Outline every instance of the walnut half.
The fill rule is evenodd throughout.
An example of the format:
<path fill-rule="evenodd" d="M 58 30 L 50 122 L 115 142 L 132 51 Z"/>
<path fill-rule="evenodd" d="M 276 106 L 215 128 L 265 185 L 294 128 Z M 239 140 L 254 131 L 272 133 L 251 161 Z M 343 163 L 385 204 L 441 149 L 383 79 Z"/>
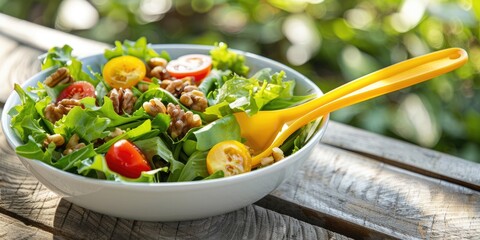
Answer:
<path fill-rule="evenodd" d="M 201 112 L 204 112 L 205 110 L 208 106 L 208 102 L 203 92 L 199 91 L 197 86 L 193 85 L 189 85 L 191 86 L 186 86 L 180 97 L 180 102 L 184 105 L 190 109 Z"/>
<path fill-rule="evenodd" d="M 55 72 L 46 78 L 44 83 L 49 87 L 53 87 L 52 88 L 59 84 L 64 84 L 73 82 L 74 80 L 71 76 L 68 69 L 64 67 L 57 69 Z"/>
<path fill-rule="evenodd" d="M 161 99 L 157 98 L 153 98 L 148 101 L 143 103 L 143 107 L 146 113 L 153 117 L 154 117 L 161 113 L 166 113 L 166 111 L 167 111 L 165 106 L 161 101 Z"/>
<path fill-rule="evenodd" d="M 178 138 L 182 137 L 192 128 L 201 126 L 202 122 L 200 117 L 198 114 L 194 114 L 190 111 L 185 112 L 179 105 L 175 105 L 170 102 L 167 106 L 167 113 L 170 115 L 171 119 L 170 125 L 168 129 L 169 134 L 173 138 Z"/>
<path fill-rule="evenodd" d="M 81 104 L 79 100 L 73 99 L 64 99 L 56 103 L 51 103 L 45 108 L 44 112 L 45 116 L 50 122 L 54 123 L 60 119 L 70 111 L 73 107 L 77 106 L 81 106 Z"/>
<path fill-rule="evenodd" d="M 137 99 L 134 95 L 132 91 L 129 89 L 117 88 L 119 89 L 115 88 L 108 93 L 109 98 L 112 100 L 114 109 L 116 113 L 120 115 L 124 113 L 130 114 L 134 113 L 133 112 L 134 105 Z"/>

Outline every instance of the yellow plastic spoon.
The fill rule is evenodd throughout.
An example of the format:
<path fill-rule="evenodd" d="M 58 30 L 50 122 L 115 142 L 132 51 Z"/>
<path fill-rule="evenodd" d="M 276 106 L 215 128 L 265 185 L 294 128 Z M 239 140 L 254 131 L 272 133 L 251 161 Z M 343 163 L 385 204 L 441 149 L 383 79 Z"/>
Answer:
<path fill-rule="evenodd" d="M 291 108 L 271 111 L 261 111 L 250 117 L 242 111 L 234 114 L 241 128 L 241 136 L 247 140 L 246 145 L 253 149 L 255 155 L 252 159 L 252 167 L 258 166 L 263 158 L 272 154 L 272 148 L 280 146 L 291 134 L 303 126 L 312 121 L 335 110 L 413 85 L 433 78 L 458 68 L 468 61 L 468 56 L 465 50 L 458 48 L 449 48 L 414 58 L 395 64 L 359 78 L 341 86 L 311 101 Z M 288 127 L 282 131 L 282 129 L 286 123 L 291 123 Z"/>

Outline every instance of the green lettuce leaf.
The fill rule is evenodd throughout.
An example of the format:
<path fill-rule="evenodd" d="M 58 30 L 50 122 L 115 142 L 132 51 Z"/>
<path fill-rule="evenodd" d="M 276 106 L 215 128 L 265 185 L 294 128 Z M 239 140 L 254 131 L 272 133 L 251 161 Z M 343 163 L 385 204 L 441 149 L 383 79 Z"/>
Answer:
<path fill-rule="evenodd" d="M 49 50 L 43 60 L 41 68 L 44 70 L 51 67 L 56 66 L 60 67 L 61 66 L 65 66 L 69 62 L 72 57 L 72 47 L 68 45 L 64 45 L 63 47 L 54 47 L 50 49 Z"/>
<path fill-rule="evenodd" d="M 131 129 L 120 135 L 115 137 L 116 138 L 111 139 L 95 149 L 97 153 L 106 153 L 110 147 L 111 146 L 116 142 L 122 139 L 127 139 L 132 140 L 149 133 L 152 131 L 152 124 L 150 119 L 146 119 L 148 120 L 143 121 L 140 125 L 135 128 Z"/>
<path fill-rule="evenodd" d="M 22 104 L 16 106 L 9 110 L 9 115 L 12 117 L 11 122 L 11 126 L 15 133 L 23 142 L 27 142 L 29 135 L 33 135 L 36 140 L 42 141 L 45 137 L 45 131 L 40 126 L 40 117 L 36 109 L 36 100 L 23 90 L 19 84 L 15 84 L 14 89 L 19 96 Z"/>
<path fill-rule="evenodd" d="M 104 53 L 105 59 L 109 60 L 116 57 L 124 55 L 129 55 L 137 57 L 146 61 L 152 58 L 157 57 L 161 57 L 169 61 L 170 57 L 166 51 L 162 51 L 159 55 L 147 42 L 147 40 L 144 36 L 135 41 L 125 40 L 122 44 L 119 40 L 115 42 L 115 48 L 111 49 L 106 49 Z"/>
<path fill-rule="evenodd" d="M 64 136 L 68 139 L 75 133 L 82 139 L 87 142 L 91 142 L 96 139 L 101 138 L 108 136 L 109 132 L 105 131 L 108 126 L 110 122 L 110 119 L 89 113 L 78 106 L 76 106 L 70 110 L 66 116 L 59 120 L 55 124 L 55 133 L 60 134 Z"/>
<path fill-rule="evenodd" d="M 233 51 L 229 50 L 227 44 L 221 42 L 215 44 L 215 48 L 213 48 L 210 52 L 212 59 L 212 64 L 213 68 L 221 70 L 230 70 L 235 73 L 241 76 L 247 76 L 249 71 L 249 67 L 245 65 L 245 58 L 244 56 Z"/>
<path fill-rule="evenodd" d="M 232 114 L 227 116 L 219 119 L 193 132 L 197 140 L 196 148 L 200 151 L 205 151 L 209 149 L 219 142 L 228 140 L 232 140 L 241 141 L 240 128 L 236 119 Z"/>
<path fill-rule="evenodd" d="M 122 125 L 140 120 L 149 118 L 148 114 L 146 114 L 143 108 L 136 111 L 130 116 L 123 116 L 116 113 L 114 109 L 112 100 L 108 97 L 104 97 L 103 101 L 103 105 L 99 108 L 96 104 L 96 99 L 89 97 L 81 99 L 81 102 L 90 114 L 109 119 L 108 127 L 114 127 Z"/>
<path fill-rule="evenodd" d="M 225 116 L 232 113 L 240 111 L 246 111 L 250 116 L 261 110 L 270 110 L 279 109 L 282 107 L 287 107 L 294 106 L 314 98 L 317 95 L 313 94 L 302 96 L 294 96 L 295 81 L 291 80 L 286 80 L 285 72 L 281 71 L 277 73 L 271 74 L 271 69 L 266 68 L 261 70 L 248 79 L 236 75 L 224 82 L 222 86 L 210 93 L 207 97 L 215 98 L 205 112 L 206 115 L 215 115 L 219 117 Z"/>

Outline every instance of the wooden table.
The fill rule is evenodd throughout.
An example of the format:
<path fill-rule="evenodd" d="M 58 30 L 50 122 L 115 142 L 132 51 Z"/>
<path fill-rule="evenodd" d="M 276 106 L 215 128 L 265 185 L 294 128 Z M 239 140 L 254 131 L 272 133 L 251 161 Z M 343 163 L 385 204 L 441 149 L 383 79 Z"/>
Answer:
<path fill-rule="evenodd" d="M 178 222 L 145 222 L 122 219 L 100 214 L 80 207 L 60 198 L 40 184 L 22 165 L 6 142 L 4 135 L 0 131 L 0 239 L 26 238 L 31 239 L 71 238 L 88 239 L 166 239 L 170 238 L 209 239 L 342 239 L 350 238 L 387 239 L 393 238 L 408 239 L 480 239 L 480 165 L 451 156 L 331 121 L 324 137 L 300 171 L 268 196 L 249 206 L 231 213 L 199 220 Z M 0 103 L 0 110 L 4 110 L 3 103 L 10 92 L 14 82 L 22 82 L 39 70 L 38 56 L 54 45 L 60 46 L 66 43 L 72 45 L 79 56 L 102 50 L 106 45 L 28 23 L 0 14 Z"/>

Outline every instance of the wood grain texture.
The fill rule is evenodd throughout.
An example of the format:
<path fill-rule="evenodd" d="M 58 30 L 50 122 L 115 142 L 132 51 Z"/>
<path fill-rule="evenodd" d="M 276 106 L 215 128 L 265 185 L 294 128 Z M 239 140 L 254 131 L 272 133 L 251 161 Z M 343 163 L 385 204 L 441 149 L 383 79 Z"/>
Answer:
<path fill-rule="evenodd" d="M 446 154 L 417 146 L 406 142 L 390 138 L 332 121 L 329 126 L 336 131 L 327 131 L 322 141 L 327 144 L 352 151 L 358 152 L 368 156 L 373 157 L 377 160 L 416 172 L 465 186 L 476 190 L 480 190 L 480 178 L 478 175 L 480 171 L 480 164 L 472 162 Z"/>
<path fill-rule="evenodd" d="M 260 206 L 293 216 L 304 221 L 325 227 L 352 237 L 385 237 L 381 235 L 404 239 L 441 239 L 445 238 L 458 239 L 473 239 L 480 236 L 480 193 L 474 190 L 411 172 L 373 160 L 367 157 L 323 144 L 319 144 L 313 156 L 307 160 L 300 172 L 277 189 L 268 197 L 259 202 Z M 364 227 L 372 231 L 364 231 L 356 229 L 344 229 L 342 225 L 335 225 L 343 222 Z M 284 210 L 282 206 L 291 206 L 297 206 Z M 297 208 L 296 212 L 287 212 L 293 208 Z"/>
<path fill-rule="evenodd" d="M 0 33 L 0 55 L 1 62 L 0 67 L 1 86 L 0 89 L 0 102 L 4 103 L 12 91 L 14 83 L 18 83 L 21 84 L 40 70 L 40 62 L 37 58 L 41 53 L 41 51 L 27 46 L 21 45 L 17 42 L 5 36 Z"/>
<path fill-rule="evenodd" d="M 45 52 L 52 47 L 56 46 L 60 47 L 66 44 L 70 45 L 74 49 L 73 54 L 80 57 L 98 53 L 102 53 L 105 48 L 111 46 L 108 44 L 83 38 L 46 27 L 35 24 L 0 13 L 0 32 L 5 36 L 23 45 L 29 46 L 36 49 L 42 50 Z"/>
<path fill-rule="evenodd" d="M 4 215 L 0 215 L 0 239 L 40 239 L 38 240 L 47 239 L 52 239 L 53 237 L 52 233 L 47 232 L 35 227 L 26 225 L 22 222 L 14 218 Z M 63 239 L 63 237 L 59 237 L 58 239 Z"/>

